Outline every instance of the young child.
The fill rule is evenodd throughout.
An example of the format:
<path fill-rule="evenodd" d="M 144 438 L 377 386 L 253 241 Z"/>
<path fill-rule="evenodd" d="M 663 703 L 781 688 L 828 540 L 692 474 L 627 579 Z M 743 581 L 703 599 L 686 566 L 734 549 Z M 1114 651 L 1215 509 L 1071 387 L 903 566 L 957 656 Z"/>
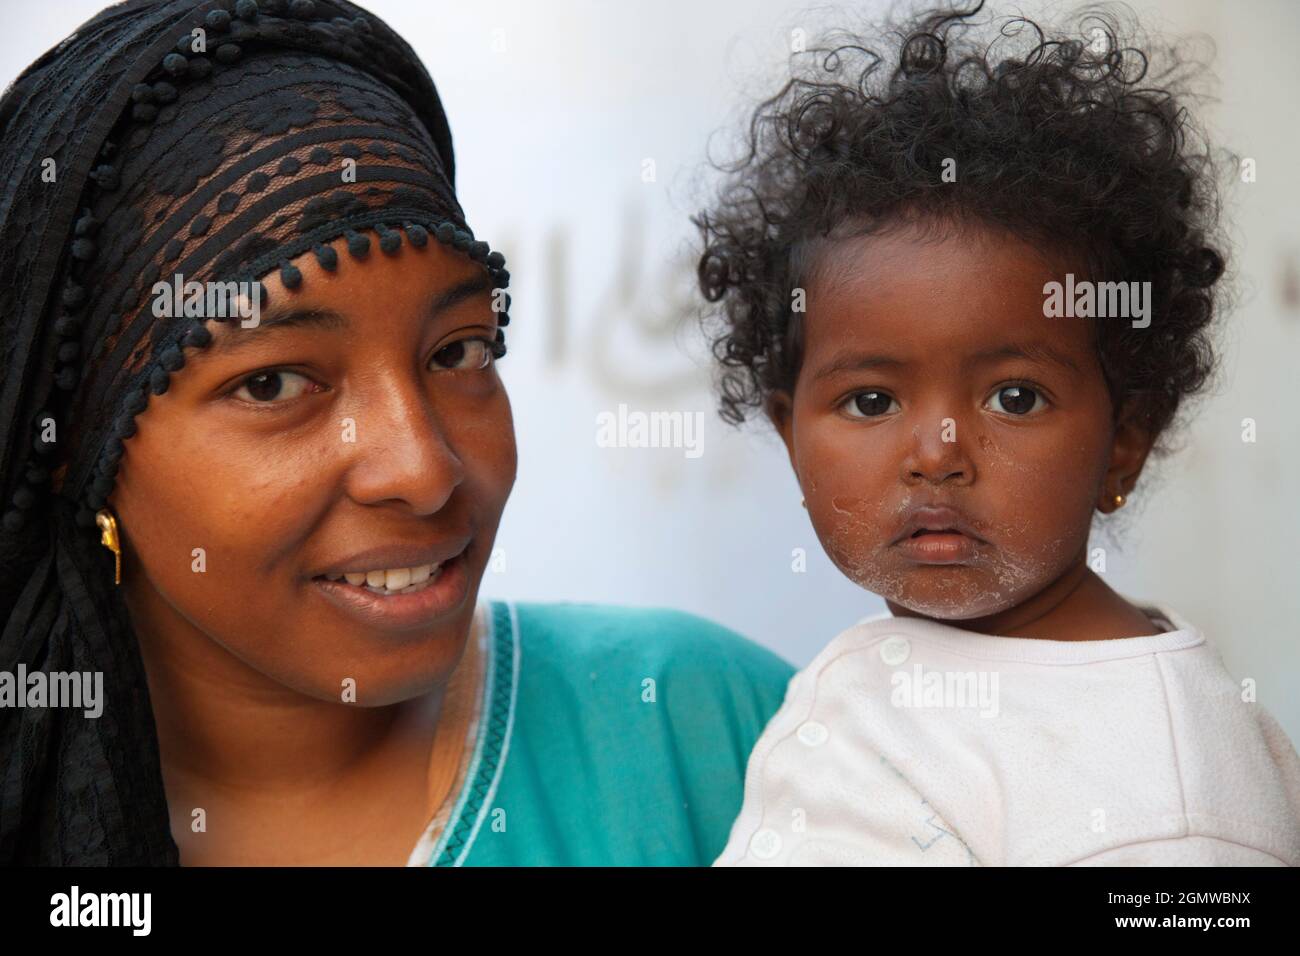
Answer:
<path fill-rule="evenodd" d="M 724 417 L 735 423 L 761 407 L 785 443 L 819 541 L 844 575 L 885 599 L 891 613 L 844 630 L 796 677 L 749 759 L 744 804 L 718 864 L 1091 865 L 1300 865 L 1300 759 L 1279 725 L 1229 673 L 1203 634 L 1171 609 L 1128 602 L 1088 566 L 1092 516 L 1122 509 L 1184 400 L 1204 387 L 1214 369 L 1211 330 L 1224 263 L 1216 218 L 1215 163 L 1180 101 L 1187 65 L 1176 50 L 1121 42 L 1132 26 L 1094 13 L 1069 40 L 1018 17 L 979 42 L 974 11 L 926 14 L 887 33 L 881 47 L 851 36 L 804 55 L 812 63 L 756 111 L 747 146 L 712 210 L 696 218 L 706 241 L 699 272 L 706 298 L 721 305 L 716 341 Z"/>

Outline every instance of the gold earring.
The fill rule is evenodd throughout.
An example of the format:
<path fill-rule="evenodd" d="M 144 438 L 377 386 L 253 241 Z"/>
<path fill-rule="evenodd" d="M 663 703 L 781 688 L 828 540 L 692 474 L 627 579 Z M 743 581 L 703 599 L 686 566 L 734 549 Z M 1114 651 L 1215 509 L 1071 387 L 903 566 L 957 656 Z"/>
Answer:
<path fill-rule="evenodd" d="M 121 557 L 121 549 L 116 520 L 110 511 L 106 508 L 97 512 L 95 517 L 97 525 L 101 528 L 101 544 L 113 552 L 115 556 L 115 585 L 120 585 Z"/>
<path fill-rule="evenodd" d="M 807 508 L 806 499 L 801 499 L 801 504 L 806 510 Z"/>
<path fill-rule="evenodd" d="M 1121 494 L 1115 495 L 1113 500 L 1114 506 L 1117 509 L 1123 506 L 1126 500 L 1125 496 Z"/>

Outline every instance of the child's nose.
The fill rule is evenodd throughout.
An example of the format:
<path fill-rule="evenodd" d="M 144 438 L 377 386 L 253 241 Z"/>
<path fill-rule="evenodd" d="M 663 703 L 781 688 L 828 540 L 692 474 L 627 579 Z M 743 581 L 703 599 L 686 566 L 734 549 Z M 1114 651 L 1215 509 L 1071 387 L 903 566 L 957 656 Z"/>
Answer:
<path fill-rule="evenodd" d="M 954 418 L 943 418 L 934 427 L 918 424 L 912 430 L 912 439 L 901 465 L 901 479 L 907 484 L 929 483 L 935 485 L 950 484 L 961 486 L 970 484 L 975 476 L 973 461 L 966 452 L 959 425 Z"/>

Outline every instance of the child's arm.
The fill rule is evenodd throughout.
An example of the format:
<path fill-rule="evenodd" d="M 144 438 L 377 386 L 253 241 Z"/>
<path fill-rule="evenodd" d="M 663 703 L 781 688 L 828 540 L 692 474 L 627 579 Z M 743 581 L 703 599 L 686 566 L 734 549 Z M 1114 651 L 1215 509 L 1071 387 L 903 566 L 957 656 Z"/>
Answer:
<path fill-rule="evenodd" d="M 1140 842 L 1110 849 L 1071 864 L 1075 866 L 1286 866 L 1284 861 L 1264 851 L 1241 844 L 1206 836 L 1190 836 L 1180 838 Z"/>

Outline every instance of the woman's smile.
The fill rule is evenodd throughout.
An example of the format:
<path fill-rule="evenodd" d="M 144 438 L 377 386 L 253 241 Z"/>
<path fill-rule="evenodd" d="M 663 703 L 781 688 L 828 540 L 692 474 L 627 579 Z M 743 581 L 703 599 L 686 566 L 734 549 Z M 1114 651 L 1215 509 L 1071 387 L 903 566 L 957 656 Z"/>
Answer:
<path fill-rule="evenodd" d="M 338 580 L 325 576 L 313 577 L 310 583 L 322 597 L 364 626 L 387 630 L 400 631 L 426 627 L 436 622 L 442 617 L 461 608 L 469 592 L 469 577 L 464 563 L 468 545 L 453 557 L 438 564 L 367 572 L 363 583 L 354 583 L 347 577 L 356 577 L 355 573 Z M 401 584 L 403 580 L 409 582 L 394 591 L 387 583 Z M 385 586 L 374 586 L 381 574 L 384 578 Z"/>

